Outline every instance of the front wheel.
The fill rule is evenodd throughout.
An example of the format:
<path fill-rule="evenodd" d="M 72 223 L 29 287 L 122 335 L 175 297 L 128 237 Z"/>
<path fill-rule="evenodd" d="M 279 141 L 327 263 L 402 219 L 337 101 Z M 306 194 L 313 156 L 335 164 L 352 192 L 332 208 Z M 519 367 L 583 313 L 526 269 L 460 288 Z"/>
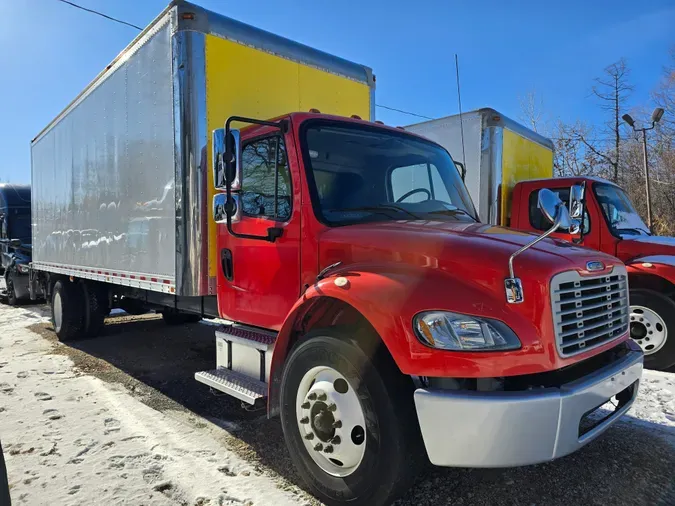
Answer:
<path fill-rule="evenodd" d="M 645 367 L 657 370 L 666 370 L 675 364 L 675 302 L 656 291 L 648 290 L 632 290 L 630 294 L 630 335 L 641 347 L 645 355 Z"/>
<path fill-rule="evenodd" d="M 281 387 L 281 421 L 290 456 L 300 475 L 319 499 L 328 505 L 363 505 L 376 506 L 390 504 L 410 484 L 420 467 L 423 456 L 421 439 L 413 404 L 413 388 L 411 380 L 400 373 L 389 356 L 384 353 L 369 357 L 343 333 L 331 329 L 312 333 L 292 350 L 285 366 Z"/>

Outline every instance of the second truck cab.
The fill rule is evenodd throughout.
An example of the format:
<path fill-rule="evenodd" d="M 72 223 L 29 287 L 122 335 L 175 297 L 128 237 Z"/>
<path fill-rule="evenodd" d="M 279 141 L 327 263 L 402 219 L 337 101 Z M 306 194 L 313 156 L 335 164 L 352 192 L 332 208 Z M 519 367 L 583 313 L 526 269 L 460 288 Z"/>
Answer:
<path fill-rule="evenodd" d="M 517 229 L 538 232 L 547 228 L 547 224 L 537 205 L 538 194 L 541 189 L 553 190 L 565 203 L 569 200 L 571 186 L 578 186 L 583 194 L 583 224 L 574 236 L 567 231 L 557 231 L 553 236 L 618 257 L 626 264 L 630 287 L 630 335 L 644 351 L 646 365 L 651 368 L 665 370 L 675 365 L 675 238 L 654 236 L 638 214 L 625 192 L 617 185 L 604 179 L 587 177 L 568 177 L 519 182 L 515 187 L 512 195 L 511 226 Z"/>

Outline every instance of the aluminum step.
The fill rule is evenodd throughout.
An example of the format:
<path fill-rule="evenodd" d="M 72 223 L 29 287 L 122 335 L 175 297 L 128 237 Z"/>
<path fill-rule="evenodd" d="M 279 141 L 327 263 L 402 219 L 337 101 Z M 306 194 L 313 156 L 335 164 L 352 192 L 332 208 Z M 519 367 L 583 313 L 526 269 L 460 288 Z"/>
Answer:
<path fill-rule="evenodd" d="M 267 398 L 267 384 L 235 371 L 223 368 L 219 368 L 213 370 L 203 371 L 195 373 L 195 379 L 213 388 L 226 393 L 243 401 L 253 405 L 259 399 Z"/>
<path fill-rule="evenodd" d="M 276 333 L 242 325 L 234 324 L 230 325 L 222 325 L 216 332 L 216 336 L 228 341 L 267 352 L 272 350 L 277 337 Z"/>

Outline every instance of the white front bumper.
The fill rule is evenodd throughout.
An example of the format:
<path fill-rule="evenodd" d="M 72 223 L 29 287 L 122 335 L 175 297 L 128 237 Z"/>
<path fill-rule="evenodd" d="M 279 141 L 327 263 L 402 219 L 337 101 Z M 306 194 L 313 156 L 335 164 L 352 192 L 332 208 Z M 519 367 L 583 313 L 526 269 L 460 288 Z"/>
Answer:
<path fill-rule="evenodd" d="M 551 460 L 573 452 L 602 433 L 630 408 L 636 396 L 643 366 L 642 351 L 630 351 L 627 355 L 615 362 L 584 377 L 560 387 L 518 392 L 483 392 L 417 389 L 413 394 L 422 434 L 430 461 L 435 465 L 457 467 L 508 467 L 532 464 Z M 606 420 L 580 436 L 580 423 L 585 414 L 606 403 L 611 397 L 627 389 L 631 397 Z"/>

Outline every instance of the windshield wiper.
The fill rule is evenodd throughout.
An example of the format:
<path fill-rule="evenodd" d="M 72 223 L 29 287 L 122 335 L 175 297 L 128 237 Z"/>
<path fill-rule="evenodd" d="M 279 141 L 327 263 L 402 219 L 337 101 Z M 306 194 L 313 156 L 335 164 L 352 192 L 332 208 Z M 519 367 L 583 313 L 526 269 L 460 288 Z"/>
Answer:
<path fill-rule="evenodd" d="M 465 210 L 458 208 L 453 209 L 447 209 L 431 211 L 427 212 L 427 214 L 441 214 L 450 215 L 459 214 L 464 215 L 472 219 L 473 221 L 478 222 L 476 218 Z"/>
<path fill-rule="evenodd" d="M 377 212 L 384 214 L 391 217 L 391 213 L 384 213 L 383 210 L 398 211 L 403 212 L 411 216 L 417 220 L 421 220 L 421 217 L 402 207 L 391 204 L 382 204 L 375 206 L 366 206 L 350 208 L 334 209 L 327 210 L 330 212 L 348 212 L 352 211 Z"/>

